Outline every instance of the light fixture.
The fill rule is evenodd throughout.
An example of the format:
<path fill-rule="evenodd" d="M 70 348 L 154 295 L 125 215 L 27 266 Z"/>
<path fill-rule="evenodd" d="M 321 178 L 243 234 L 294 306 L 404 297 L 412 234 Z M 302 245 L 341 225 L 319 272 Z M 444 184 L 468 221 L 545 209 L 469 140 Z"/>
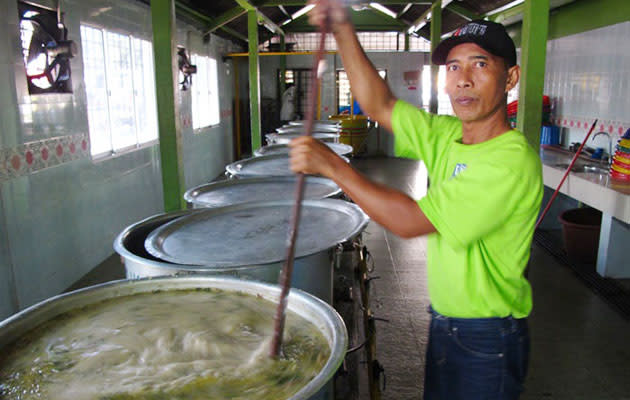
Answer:
<path fill-rule="evenodd" d="M 291 17 L 292 19 L 296 19 L 305 14 L 315 7 L 314 3 L 310 5 L 304 6 L 304 7 L 294 13 Z"/>
<path fill-rule="evenodd" d="M 423 27 L 430 21 L 432 15 L 430 10 L 426 15 L 417 25 L 413 25 L 408 29 L 407 33 L 410 34 L 414 33 L 421 29 Z"/>
<path fill-rule="evenodd" d="M 380 4 L 375 2 L 371 2 L 370 4 L 369 2 L 369 6 L 395 19 L 397 18 L 397 14 L 393 11 L 386 7 Z"/>
<path fill-rule="evenodd" d="M 503 6 L 491 11 L 486 14 L 486 16 L 490 16 L 499 13 L 503 11 L 524 3 L 525 0 L 515 0 Z"/>

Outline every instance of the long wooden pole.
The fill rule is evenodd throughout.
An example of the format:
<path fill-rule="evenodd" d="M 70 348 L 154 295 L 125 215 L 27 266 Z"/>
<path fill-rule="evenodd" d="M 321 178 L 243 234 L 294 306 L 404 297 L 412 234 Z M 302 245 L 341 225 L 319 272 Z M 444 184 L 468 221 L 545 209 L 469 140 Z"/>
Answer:
<path fill-rule="evenodd" d="M 271 358 L 278 358 L 283 336 L 286 312 L 287 298 L 290 288 L 291 278 L 293 267 L 296 240 L 301 212 L 301 207 L 304 194 L 304 174 L 299 173 L 295 191 L 295 202 L 288 237 L 288 244 L 286 254 L 286 260 L 283 266 L 280 279 L 281 293 L 274 320 L 274 334 L 272 340 L 270 351 Z M 311 78 L 313 82 L 310 89 L 307 116 L 304 135 L 311 135 L 316 112 L 318 92 L 321 81 L 321 74 L 324 72 L 320 65 L 323 58 L 327 28 L 327 23 L 325 20 L 320 27 L 321 35 L 318 50 L 315 54 Z"/>

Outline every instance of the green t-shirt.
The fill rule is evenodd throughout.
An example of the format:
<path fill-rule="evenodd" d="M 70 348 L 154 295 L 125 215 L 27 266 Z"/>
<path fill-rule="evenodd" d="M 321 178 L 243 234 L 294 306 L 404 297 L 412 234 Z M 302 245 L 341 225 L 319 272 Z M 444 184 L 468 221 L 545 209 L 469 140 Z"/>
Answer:
<path fill-rule="evenodd" d="M 433 308 L 442 315 L 463 318 L 512 317 L 519 318 L 526 317 L 532 309 L 531 287 L 523 274 L 530 255 L 530 247 L 543 193 L 542 170 L 540 159 L 521 132 L 512 130 L 482 143 L 471 145 L 462 144 L 462 122 L 455 117 L 433 115 L 399 99 L 394 108 L 392 118 L 396 156 L 423 160 L 428 170 L 430 185 L 426 196 L 418 201 L 419 206 L 438 232 L 428 235 L 428 252 L 427 257 L 429 293 Z"/>

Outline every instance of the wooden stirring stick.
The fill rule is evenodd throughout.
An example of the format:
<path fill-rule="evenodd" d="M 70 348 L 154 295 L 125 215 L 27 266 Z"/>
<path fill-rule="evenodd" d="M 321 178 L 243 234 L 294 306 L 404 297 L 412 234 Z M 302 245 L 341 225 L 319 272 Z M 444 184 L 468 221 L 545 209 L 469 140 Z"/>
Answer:
<path fill-rule="evenodd" d="M 293 267 L 296 240 L 301 212 L 301 207 L 304 194 L 304 174 L 298 174 L 295 192 L 295 199 L 288 237 L 288 243 L 285 261 L 280 277 L 281 293 L 274 320 L 274 333 L 271 344 L 270 353 L 270 357 L 275 358 L 279 356 L 280 348 L 282 343 L 288 292 L 289 292 Z M 320 27 L 321 34 L 318 49 L 315 55 L 312 71 L 312 78 L 313 82 L 308 95 L 309 105 L 304 135 L 311 135 L 315 116 L 315 110 L 317 103 L 317 95 L 321 81 L 321 76 L 324 70 L 322 63 L 328 23 L 325 20 Z"/>

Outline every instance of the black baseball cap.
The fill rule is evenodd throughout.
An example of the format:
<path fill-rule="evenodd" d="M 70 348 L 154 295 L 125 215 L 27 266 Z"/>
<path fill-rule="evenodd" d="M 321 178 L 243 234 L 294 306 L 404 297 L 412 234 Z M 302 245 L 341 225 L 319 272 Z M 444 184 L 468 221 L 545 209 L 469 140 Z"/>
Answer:
<path fill-rule="evenodd" d="M 445 65 L 449 51 L 457 45 L 464 43 L 472 43 L 476 44 L 492 54 L 503 58 L 509 67 L 516 65 L 516 49 L 513 41 L 502 24 L 484 20 L 475 20 L 468 23 L 454 32 L 452 36 L 439 43 L 432 56 L 432 62 L 437 65 Z"/>

